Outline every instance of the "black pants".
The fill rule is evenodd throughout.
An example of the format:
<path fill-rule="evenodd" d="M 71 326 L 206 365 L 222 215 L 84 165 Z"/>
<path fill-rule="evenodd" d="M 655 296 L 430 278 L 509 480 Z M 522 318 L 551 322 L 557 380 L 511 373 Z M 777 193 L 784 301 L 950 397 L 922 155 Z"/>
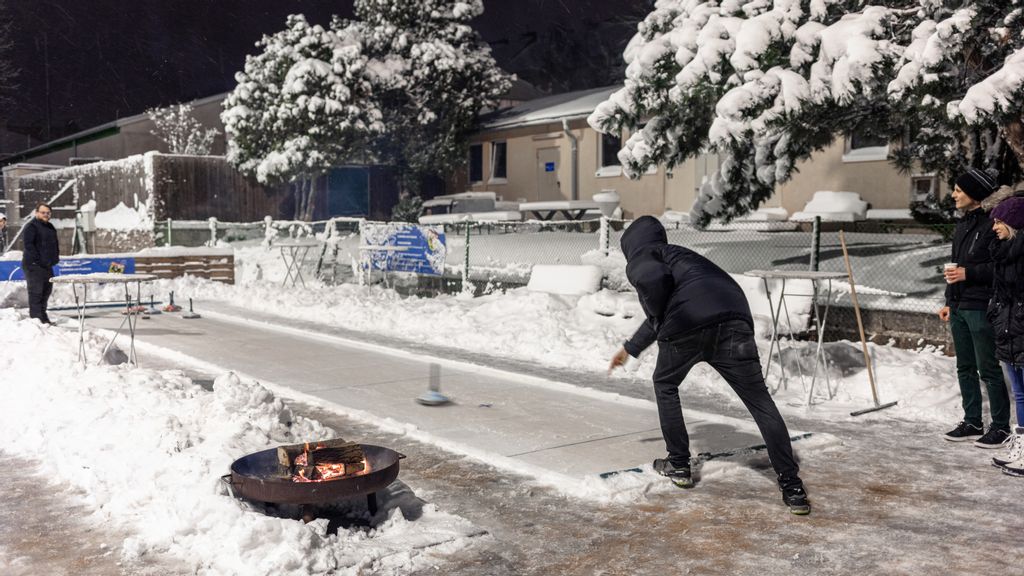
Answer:
<path fill-rule="evenodd" d="M 27 284 L 30 317 L 45 323 L 50 323 L 47 313 L 47 306 L 52 290 L 52 285 L 49 281 L 53 274 L 51 269 L 34 265 L 30 265 L 23 269 Z"/>
<path fill-rule="evenodd" d="M 690 459 L 689 440 L 684 421 L 679 396 L 679 387 L 693 366 L 702 361 L 707 362 L 724 377 L 752 415 L 764 439 L 772 466 L 780 479 L 796 479 L 799 469 L 793 455 L 788 429 L 767 389 L 761 370 L 753 330 L 744 321 L 732 320 L 696 331 L 671 341 L 659 341 L 659 353 L 653 378 L 661 428 L 671 463 L 684 464 Z"/>

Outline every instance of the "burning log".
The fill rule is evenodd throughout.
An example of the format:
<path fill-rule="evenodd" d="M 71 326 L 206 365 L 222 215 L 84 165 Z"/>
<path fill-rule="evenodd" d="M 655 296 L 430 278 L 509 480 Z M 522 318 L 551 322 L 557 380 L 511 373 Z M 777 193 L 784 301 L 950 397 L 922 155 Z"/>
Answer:
<path fill-rule="evenodd" d="M 323 481 L 363 471 L 366 466 L 365 456 L 360 445 L 343 439 L 333 439 L 324 441 L 279 447 L 277 451 L 279 470 L 282 476 L 290 477 L 296 481 Z"/>

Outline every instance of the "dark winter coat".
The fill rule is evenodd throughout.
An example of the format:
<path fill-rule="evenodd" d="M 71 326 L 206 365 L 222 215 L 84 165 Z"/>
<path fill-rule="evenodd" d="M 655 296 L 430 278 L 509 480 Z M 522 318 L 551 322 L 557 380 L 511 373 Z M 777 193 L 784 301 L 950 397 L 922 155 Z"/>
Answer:
<path fill-rule="evenodd" d="M 976 310 L 985 310 L 991 297 L 992 269 L 992 260 L 988 250 L 992 240 L 996 238 L 992 228 L 992 222 L 983 208 L 978 208 L 966 214 L 957 222 L 952 245 L 952 262 L 966 269 L 966 280 L 947 285 L 945 293 L 946 305 L 953 309 Z"/>
<path fill-rule="evenodd" d="M 7 228 L 5 227 L 2 229 L 0 229 L 0 254 L 6 252 L 7 246 Z"/>
<path fill-rule="evenodd" d="M 687 248 L 668 244 L 665 229 L 657 219 L 646 215 L 633 222 L 622 236 L 621 246 L 627 260 L 626 275 L 637 292 L 647 319 L 624 346 L 629 354 L 635 357 L 656 340 L 671 340 L 708 326 L 735 319 L 746 321 L 753 329 L 753 322 L 745 294 L 730 275 L 706 258 Z"/>
<path fill-rule="evenodd" d="M 994 293 L 988 311 L 988 318 L 993 327 L 996 340 L 996 357 L 1000 360 L 1016 364 L 1024 364 L 1024 232 L 1019 231 L 1013 239 L 1002 241 L 997 238 L 990 245 L 993 261 Z"/>
<path fill-rule="evenodd" d="M 26 270 L 31 266 L 39 266 L 48 270 L 57 265 L 59 258 L 59 248 L 57 232 L 54 226 L 37 218 L 33 218 L 25 227 L 23 234 L 24 249 L 22 260 L 22 265 Z"/>

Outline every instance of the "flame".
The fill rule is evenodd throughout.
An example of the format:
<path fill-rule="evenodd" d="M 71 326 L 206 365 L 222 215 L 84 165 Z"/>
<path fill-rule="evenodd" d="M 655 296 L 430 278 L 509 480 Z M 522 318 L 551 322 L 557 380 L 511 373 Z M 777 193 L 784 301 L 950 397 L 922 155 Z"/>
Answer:
<path fill-rule="evenodd" d="M 315 479 L 308 478 L 300 472 L 293 475 L 292 482 L 324 482 L 334 480 L 348 476 L 364 475 L 372 471 L 368 461 L 364 456 L 363 462 L 363 469 L 359 470 L 357 466 L 352 466 L 350 471 L 346 465 L 342 463 L 336 464 L 329 463 L 316 465 L 315 467 L 320 477 Z M 307 460 L 307 453 L 305 452 L 296 456 L 294 464 L 298 466 L 306 466 Z"/>

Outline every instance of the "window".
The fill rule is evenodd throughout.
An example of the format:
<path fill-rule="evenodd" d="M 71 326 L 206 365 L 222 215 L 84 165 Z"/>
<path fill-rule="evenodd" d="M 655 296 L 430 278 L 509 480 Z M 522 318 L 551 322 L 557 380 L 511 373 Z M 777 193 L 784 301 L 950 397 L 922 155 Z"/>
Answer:
<path fill-rule="evenodd" d="M 936 176 L 926 175 L 916 176 L 911 178 L 911 196 L 910 200 L 913 202 L 922 202 L 930 200 L 937 200 L 938 182 Z"/>
<path fill-rule="evenodd" d="M 483 144 L 472 144 L 469 148 L 469 179 L 471 183 L 483 182 Z"/>
<path fill-rule="evenodd" d="M 622 172 L 620 163 L 617 156 L 622 146 L 622 139 L 620 134 L 601 134 L 599 157 L 599 168 L 596 175 L 599 177 L 604 177 L 621 176 Z"/>
<path fill-rule="evenodd" d="M 857 162 L 887 160 L 888 155 L 888 137 L 876 134 L 867 129 L 857 128 L 846 137 L 846 148 L 842 160 L 846 162 Z"/>
<path fill-rule="evenodd" d="M 490 182 L 504 182 L 507 178 L 507 142 L 492 142 L 491 147 L 491 173 Z"/>

